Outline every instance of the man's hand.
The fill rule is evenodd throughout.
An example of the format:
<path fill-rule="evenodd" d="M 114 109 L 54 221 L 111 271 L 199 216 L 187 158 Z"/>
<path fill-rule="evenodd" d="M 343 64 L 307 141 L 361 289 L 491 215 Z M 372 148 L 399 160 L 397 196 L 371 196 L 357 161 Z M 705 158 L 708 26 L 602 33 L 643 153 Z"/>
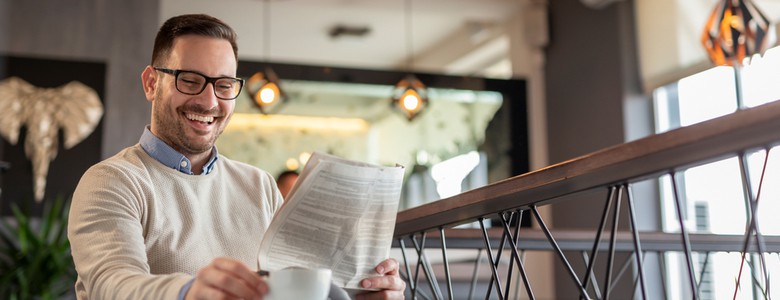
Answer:
<path fill-rule="evenodd" d="M 394 259 L 390 258 L 381 262 L 375 269 L 378 273 L 384 276 L 368 278 L 362 280 L 361 285 L 363 288 L 382 289 L 379 291 L 357 295 L 357 300 L 388 299 L 404 299 L 404 292 L 406 285 L 399 275 L 399 263 Z"/>
<path fill-rule="evenodd" d="M 199 271 L 190 289 L 187 293 L 185 300 L 204 299 L 262 299 L 268 293 L 268 287 L 266 283 L 243 263 L 227 258 L 216 258 L 210 264 Z"/>

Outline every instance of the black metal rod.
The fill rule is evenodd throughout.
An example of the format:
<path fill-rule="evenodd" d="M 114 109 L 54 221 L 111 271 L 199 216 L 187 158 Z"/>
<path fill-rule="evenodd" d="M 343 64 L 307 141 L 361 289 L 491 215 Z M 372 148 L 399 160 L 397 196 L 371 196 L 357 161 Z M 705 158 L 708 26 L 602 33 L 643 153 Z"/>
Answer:
<path fill-rule="evenodd" d="M 655 253 L 658 257 L 660 276 L 662 287 L 664 298 L 665 299 L 669 299 L 669 292 L 666 283 L 666 259 L 665 255 L 666 254 L 659 251 Z"/>
<path fill-rule="evenodd" d="M 504 292 L 504 298 L 509 300 L 509 291 L 512 287 L 512 276 L 514 272 L 515 264 L 515 260 L 511 258 L 515 255 L 517 247 L 511 246 L 509 251 L 512 251 L 511 255 L 509 258 L 509 268 L 507 269 L 506 284 L 506 289 Z M 508 235 L 509 240 L 510 242 L 515 240 L 515 235 L 517 234 L 517 230 L 513 236 L 511 231 L 507 231 L 507 227 L 512 224 L 512 220 L 515 216 L 515 212 L 511 211 L 509 212 L 509 221 L 505 220 L 504 217 L 507 212 L 499 213 L 499 215 L 501 218 L 501 224 L 506 223 L 504 230 L 504 234 Z M 518 243 L 509 243 L 515 245 Z"/>
<path fill-rule="evenodd" d="M 491 261 L 492 267 L 497 268 L 501 259 L 502 253 L 506 243 L 506 236 L 504 235 L 503 234 L 497 251 L 495 262 Z M 486 299 L 490 297 L 489 296 L 492 292 L 493 282 L 493 281 L 492 277 L 488 285 L 488 289 L 486 295 Z M 500 290 L 499 293 L 503 293 Z M 508 289 L 508 285 L 507 283 L 507 287 Z"/>
<path fill-rule="evenodd" d="M 736 284 L 734 294 L 734 299 L 737 296 L 741 282 L 741 276 L 745 263 L 748 246 L 753 232 L 754 220 L 753 216 L 754 212 L 752 209 L 752 196 L 751 185 L 747 183 L 750 181 L 749 174 L 745 165 L 744 157 L 743 153 L 740 153 L 738 161 L 739 162 L 740 172 L 743 188 L 743 197 L 745 202 L 746 228 L 745 237 L 741 254 L 741 261 L 738 275 L 737 276 Z"/>
<path fill-rule="evenodd" d="M 610 287 L 610 291 L 607 292 L 611 293 L 612 288 L 613 290 L 617 284 L 623 277 L 623 276 L 628 269 L 628 268 L 633 260 L 632 254 L 627 257 L 626 258 L 621 265 L 621 267 L 619 271 L 615 277 L 615 281 L 613 285 Z"/>
<path fill-rule="evenodd" d="M 528 278 L 527 273 L 525 269 L 524 264 L 520 266 L 520 272 L 526 286 L 527 294 L 531 300 L 535 299 L 535 296 L 531 288 L 530 282 Z M 518 209 L 516 213 L 518 217 L 517 221 L 515 225 L 515 246 L 516 246 L 519 245 L 520 229 L 522 221 L 523 211 L 522 209 Z M 522 258 L 521 261 L 524 262 L 525 256 L 525 250 L 523 250 L 518 254 Z M 515 250 L 518 247 L 514 247 Z"/>
<path fill-rule="evenodd" d="M 633 241 L 635 253 L 638 272 L 639 281 L 642 293 L 643 299 L 647 300 L 647 293 L 645 281 L 641 244 L 638 232 L 636 221 L 636 216 L 633 201 L 633 196 L 631 188 L 628 184 L 624 184 L 624 187 L 627 193 L 627 202 L 629 210 L 629 217 L 631 225 L 631 229 L 633 237 Z"/>
<path fill-rule="evenodd" d="M 671 174 L 671 180 L 676 207 L 684 251 L 686 259 L 690 286 L 692 293 L 693 299 L 697 300 L 700 299 L 699 293 L 695 282 L 695 278 L 692 260 L 691 248 L 687 230 L 684 223 L 684 217 L 682 209 L 682 203 L 676 181 L 676 175 L 673 171 Z"/>
<path fill-rule="evenodd" d="M 609 209 L 613 200 L 615 194 L 616 188 L 614 185 L 609 188 L 608 196 L 604 208 L 599 226 L 596 235 L 592 249 L 590 258 L 586 261 L 587 265 L 586 270 L 585 277 L 583 281 L 583 288 L 587 289 L 589 282 L 591 276 L 595 276 L 592 271 L 595 263 L 596 257 L 598 254 L 599 246 L 604 228 L 609 214 Z M 594 291 L 598 289 L 594 283 L 594 285 Z M 601 298 L 601 296 L 597 294 L 597 298 Z"/>
<path fill-rule="evenodd" d="M 514 255 L 515 243 L 513 243 L 514 237 L 509 230 L 508 226 L 511 222 L 514 216 L 514 212 L 511 211 L 509 212 L 499 212 L 498 215 L 503 226 L 503 237 L 509 239 L 512 252 L 511 256 Z M 509 294 L 511 290 L 512 285 L 513 265 L 514 261 L 510 255 L 509 262 L 509 267 L 507 270 L 506 285 L 505 283 L 504 298 L 509 300 Z M 504 219 L 507 213 L 509 214 L 509 220 Z M 503 246 L 501 249 L 503 253 Z"/>
<path fill-rule="evenodd" d="M 757 254 L 755 253 L 751 253 L 747 255 L 749 255 L 750 263 L 750 269 L 752 281 L 751 287 L 753 296 L 753 299 L 759 299 L 757 295 L 763 295 L 759 280 L 758 282 L 759 272 L 758 267 L 756 262 L 756 258 Z M 770 299 L 766 296 L 764 296 L 764 299 Z"/>
<path fill-rule="evenodd" d="M 602 299 L 601 291 L 600 290 L 598 286 L 598 283 L 596 279 L 595 275 L 592 270 L 589 272 L 589 276 L 594 278 L 593 279 L 593 283 L 592 285 L 596 299 Z M 584 263 L 588 263 L 590 259 L 587 252 L 587 251 L 582 250 L 581 253 L 582 254 Z"/>
<path fill-rule="evenodd" d="M 763 163 L 761 175 L 759 179 L 759 184 L 755 199 L 753 198 L 752 185 L 747 164 L 747 159 L 744 153 L 740 153 L 739 158 L 740 164 L 740 168 L 742 175 L 743 189 L 745 193 L 747 208 L 750 212 L 749 226 L 745 238 L 745 243 L 743 246 L 743 254 L 747 249 L 750 238 L 754 233 L 756 236 L 756 245 L 762 270 L 762 274 L 764 278 L 765 285 L 769 288 L 767 270 L 765 258 L 764 243 L 763 237 L 760 231 L 758 223 L 757 211 L 766 172 L 770 151 L 770 149 L 765 149 L 765 158 Z"/>
<path fill-rule="evenodd" d="M 620 199 L 622 198 L 622 188 L 617 188 L 617 194 L 614 208 L 612 224 L 610 239 L 609 250 L 609 254 L 607 260 L 607 267 L 605 277 L 605 287 L 604 285 L 605 300 L 609 299 L 610 293 L 610 286 L 612 282 L 612 268 L 614 263 L 615 251 L 616 236 L 619 217 L 620 203 L 621 203 Z"/>
<path fill-rule="evenodd" d="M 446 279 L 448 295 L 449 300 L 455 299 L 453 297 L 453 290 L 450 270 L 448 261 L 446 241 L 444 229 L 445 228 L 441 227 L 439 229 L 441 237 L 441 246 Z"/>
<path fill-rule="evenodd" d="M 767 274 L 766 259 L 766 249 L 764 241 L 764 236 L 759 228 L 758 224 L 757 217 L 754 217 L 755 221 L 753 231 L 756 235 L 756 247 L 761 259 L 761 266 L 764 272 L 764 286 L 766 286 L 766 293 L 771 297 L 769 279 L 769 275 Z M 758 191 L 756 194 L 756 200 L 753 212 L 753 216 L 757 216 L 758 206 L 758 201 L 761 200 L 761 192 L 764 185 L 764 180 L 766 173 L 766 169 L 769 162 L 769 152 L 771 152 L 772 148 L 765 148 L 763 152 L 767 154 L 764 157 L 764 164 L 761 169 L 761 176 L 758 181 Z"/>
<path fill-rule="evenodd" d="M 483 232 L 483 236 L 487 253 L 489 260 L 489 264 L 491 268 L 493 279 L 493 283 L 495 283 L 499 298 L 503 300 L 503 294 L 501 288 L 501 284 L 498 276 L 498 272 L 495 265 L 493 263 L 494 261 L 492 251 L 489 240 L 489 237 L 486 229 L 484 225 L 484 218 L 480 217 L 479 220 L 480 225 Z M 490 294 L 488 292 L 487 297 L 489 298 Z"/>
<path fill-rule="evenodd" d="M 632 287 L 632 292 L 631 299 L 636 299 L 636 292 L 638 284 L 639 278 L 638 276 L 635 276 L 633 280 Z"/>
<path fill-rule="evenodd" d="M 404 264 L 406 271 L 407 276 L 406 276 L 408 287 L 409 285 L 410 291 L 414 291 L 415 290 L 415 286 L 412 281 L 411 278 L 411 270 L 409 266 L 409 262 L 405 251 L 405 244 L 403 238 L 398 238 L 398 239 L 403 260 L 404 260 Z"/>
<path fill-rule="evenodd" d="M 477 256 L 475 261 L 473 274 L 472 276 L 472 280 L 469 292 L 468 299 L 473 299 L 474 294 L 476 287 L 478 276 L 479 269 L 481 262 L 482 248 L 478 249 Z"/>
<path fill-rule="evenodd" d="M 551 233 L 538 212 L 536 206 L 531 206 L 531 210 L 536 219 L 543 231 L 551 245 L 555 248 L 556 252 L 561 260 L 567 268 L 569 274 L 572 279 L 580 291 L 582 297 L 588 298 L 587 291 L 583 288 L 582 284 L 573 269 L 571 265 L 566 258 L 558 244 L 555 240 Z"/>
<path fill-rule="evenodd" d="M 699 273 L 699 281 L 697 285 L 697 289 L 701 289 L 701 285 L 704 281 L 704 277 L 706 272 L 710 257 L 711 252 L 707 251 L 706 253 L 705 251 L 705 259 L 703 264 Z"/>
<path fill-rule="evenodd" d="M 418 257 L 422 262 L 423 269 L 430 288 L 433 294 L 437 300 L 443 298 L 434 274 L 427 257 L 424 252 L 424 247 L 427 235 L 426 232 L 421 232 L 421 241 L 418 246 L 416 238 L 412 240 L 418 253 Z"/>
<path fill-rule="evenodd" d="M 522 280 L 527 291 L 530 299 L 535 299 L 530 283 L 527 277 L 524 265 L 517 250 L 517 244 L 513 238 L 512 238 L 509 226 L 508 226 L 511 221 L 511 215 L 509 221 L 506 220 L 502 214 L 501 218 L 502 224 L 504 227 L 505 233 L 510 235 L 509 239 L 512 253 L 514 260 L 510 260 L 510 272 L 508 277 L 507 282 L 510 282 L 511 278 L 511 270 L 513 266 L 512 262 L 517 261 L 518 267 L 520 271 Z M 519 231 L 515 231 L 515 236 L 519 235 Z M 508 293 L 507 292 L 505 298 L 509 298 Z M 523 212 L 519 211 L 518 216 Z M 520 220 L 518 220 L 518 225 Z"/>
<path fill-rule="evenodd" d="M 414 276 L 413 280 L 414 284 L 413 283 L 414 289 L 412 289 L 412 299 L 416 299 L 416 294 L 417 290 L 419 287 L 419 274 L 422 262 L 419 251 L 417 250 L 417 246 L 415 245 L 415 251 L 417 254 L 417 259 Z M 413 233 L 411 236 L 410 234 L 410 239 L 414 244 L 417 244 Z"/>
<path fill-rule="evenodd" d="M 409 281 L 408 274 L 404 274 L 403 272 L 399 272 L 399 276 L 404 280 Z M 418 291 L 418 296 L 419 296 L 424 299 L 431 299 L 422 291 Z"/>

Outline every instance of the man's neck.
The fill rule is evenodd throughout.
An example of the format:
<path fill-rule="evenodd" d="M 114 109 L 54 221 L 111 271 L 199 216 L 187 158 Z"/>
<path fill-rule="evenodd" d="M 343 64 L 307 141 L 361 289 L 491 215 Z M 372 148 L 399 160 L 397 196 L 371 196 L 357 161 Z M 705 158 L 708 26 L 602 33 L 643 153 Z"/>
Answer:
<path fill-rule="evenodd" d="M 213 150 L 208 151 L 203 153 L 195 154 L 187 154 L 181 153 L 190 160 L 191 166 L 191 171 L 196 175 L 202 175 L 204 165 L 210 160 L 211 154 Z"/>

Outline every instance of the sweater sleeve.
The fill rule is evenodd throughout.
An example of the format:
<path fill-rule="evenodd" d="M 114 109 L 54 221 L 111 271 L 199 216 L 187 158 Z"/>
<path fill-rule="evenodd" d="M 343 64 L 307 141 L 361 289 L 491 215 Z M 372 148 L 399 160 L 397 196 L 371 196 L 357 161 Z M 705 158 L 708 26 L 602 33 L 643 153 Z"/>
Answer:
<path fill-rule="evenodd" d="M 68 229 L 68 236 L 71 244 L 72 254 L 78 275 L 76 290 L 79 299 L 175 299 L 182 288 L 193 277 L 183 273 L 159 275 L 151 275 L 144 240 L 144 200 L 149 189 L 143 187 L 152 184 L 137 176 L 132 176 L 128 170 L 109 164 L 99 164 L 89 169 L 82 177 L 74 193 L 70 210 Z"/>

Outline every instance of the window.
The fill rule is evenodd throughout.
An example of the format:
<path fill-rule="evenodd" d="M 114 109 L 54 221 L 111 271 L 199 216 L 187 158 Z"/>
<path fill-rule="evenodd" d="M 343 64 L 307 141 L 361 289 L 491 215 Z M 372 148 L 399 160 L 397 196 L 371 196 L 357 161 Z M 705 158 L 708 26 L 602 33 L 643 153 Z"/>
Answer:
<path fill-rule="evenodd" d="M 744 66 L 738 73 L 732 67 L 716 67 L 657 89 L 654 93 L 656 121 L 656 129 L 658 133 L 708 120 L 734 112 L 737 108 L 739 87 L 741 91 L 744 107 L 753 107 L 780 99 L 780 47 L 767 51 L 763 57 L 755 56 L 749 65 Z M 689 233 L 705 233 L 745 235 L 747 214 L 738 156 L 686 170 L 677 174 L 677 182 L 682 202 L 685 226 Z M 736 278 L 740 268 L 741 253 L 694 253 L 693 260 L 697 283 L 703 275 L 699 290 L 702 299 L 733 299 L 736 287 Z M 780 218 L 769 214 L 780 211 L 780 169 L 780 149 L 772 149 L 770 153 L 758 208 L 758 226 L 763 235 L 780 235 Z M 681 253 L 667 253 L 665 258 L 667 263 L 666 282 L 669 299 L 686 299 L 690 297 L 685 258 Z M 664 232 L 680 232 L 680 227 L 672 194 L 671 178 L 667 176 L 661 179 L 662 222 Z M 756 272 L 760 287 L 752 287 L 754 277 L 751 273 L 751 265 L 758 267 L 758 255 L 747 258 L 741 278 L 741 287 L 737 292 L 736 299 L 765 298 L 762 294 L 766 289 L 762 275 Z M 746 164 L 754 196 L 757 192 L 766 153 L 760 151 L 746 154 Z M 776 254 L 765 254 L 770 290 L 780 291 L 780 280 L 770 280 L 780 275 L 780 255 Z M 780 293 L 772 292 L 776 298 Z"/>

